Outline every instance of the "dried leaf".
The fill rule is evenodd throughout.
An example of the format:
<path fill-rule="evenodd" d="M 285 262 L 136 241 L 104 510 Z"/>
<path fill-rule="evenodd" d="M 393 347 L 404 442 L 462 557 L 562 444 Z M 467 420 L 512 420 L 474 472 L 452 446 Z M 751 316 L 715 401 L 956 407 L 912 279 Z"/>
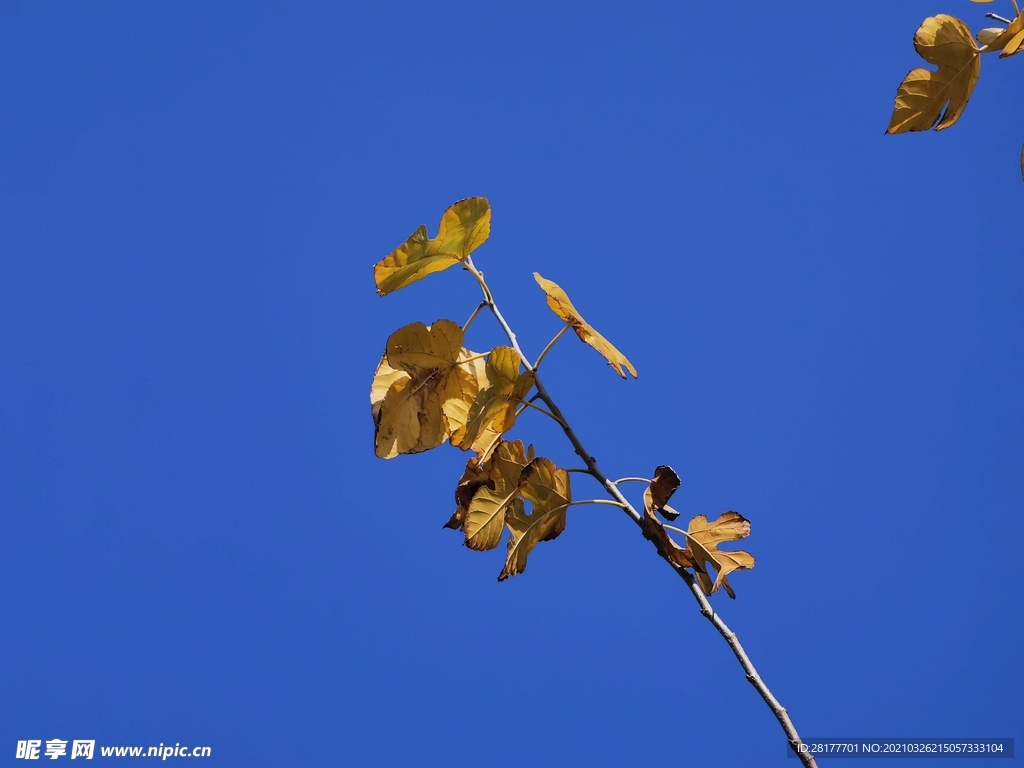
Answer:
<path fill-rule="evenodd" d="M 374 266 L 374 277 L 378 292 L 382 296 L 405 287 L 431 274 L 442 271 L 462 261 L 489 237 L 491 214 L 488 199 L 481 197 L 473 197 L 459 201 L 446 210 L 441 219 L 437 237 L 430 240 L 426 225 L 421 225 L 403 244 Z"/>
<path fill-rule="evenodd" d="M 751 528 L 749 521 L 737 512 L 725 512 L 717 519 L 709 523 L 704 515 L 700 515 L 692 519 L 688 527 L 687 544 L 697 564 L 697 576 L 705 593 L 709 595 L 723 586 L 731 598 L 735 598 L 735 594 L 728 582 L 727 575 L 733 571 L 752 568 L 755 563 L 754 558 L 746 551 L 724 551 L 716 549 L 720 543 L 739 540 L 749 535 Z M 712 583 L 708 574 L 707 564 L 712 566 L 717 573 L 716 581 Z"/>
<path fill-rule="evenodd" d="M 455 491 L 456 509 L 450 519 L 444 524 L 444 528 L 457 530 L 462 528 L 471 502 L 473 497 L 480 488 L 491 483 L 487 469 L 483 467 L 477 457 L 473 457 L 468 460 L 463 474 L 458 483 Z"/>
<path fill-rule="evenodd" d="M 893 134 L 931 129 L 942 130 L 951 126 L 957 121 L 966 106 L 980 74 L 980 60 L 979 51 L 967 26 L 954 17 L 942 14 L 926 19 L 916 33 L 914 39 L 915 48 L 924 59 L 939 68 L 935 72 L 922 68 L 913 69 L 901 83 L 896 96 L 894 111 L 886 133 Z"/>
<path fill-rule="evenodd" d="M 689 550 L 681 547 L 670 537 L 661 522 L 653 512 L 645 512 L 642 522 L 642 529 L 644 537 L 654 543 L 660 555 L 671 563 L 679 567 L 691 567 L 696 569 L 698 567 Z"/>
<path fill-rule="evenodd" d="M 671 467 L 663 465 L 656 468 L 653 480 L 645 491 L 644 496 L 645 511 L 650 514 L 657 510 L 667 519 L 671 521 L 676 519 L 680 513 L 664 509 L 671 497 L 680 485 L 680 479 Z"/>
<path fill-rule="evenodd" d="M 429 327 L 421 323 L 413 323 L 398 330 L 388 338 L 386 353 L 371 389 L 371 410 L 376 410 L 375 452 L 378 457 L 389 458 L 402 454 L 422 452 L 437 446 L 449 437 L 450 431 L 445 414 L 446 410 L 459 411 L 459 403 L 476 399 L 478 382 L 458 363 L 462 350 L 463 331 L 459 325 L 449 320 L 439 320 Z M 382 400 L 374 401 L 389 379 L 389 385 Z M 394 371 L 403 371 L 405 376 L 396 375 Z"/>
<path fill-rule="evenodd" d="M 658 466 L 655 471 L 653 480 L 644 493 L 644 516 L 641 522 L 644 536 L 654 543 L 660 555 L 671 563 L 679 567 L 690 567 L 697 568 L 697 564 L 688 550 L 678 545 L 667 532 L 655 513 L 658 509 L 665 515 L 663 508 L 680 484 L 677 474 L 669 466 Z"/>
<path fill-rule="evenodd" d="M 567 505 L 572 500 L 568 473 L 546 458 L 536 458 L 525 467 L 519 479 L 520 494 L 533 504 L 532 514 L 527 515 L 523 507 L 508 509 L 504 523 L 510 530 L 506 563 L 498 578 L 499 582 L 525 571 L 529 554 L 538 542 L 555 539 L 565 529 Z"/>
<path fill-rule="evenodd" d="M 522 441 L 499 442 L 489 463 L 488 485 L 480 487 L 471 500 L 463 527 L 466 547 L 479 551 L 492 549 L 498 545 L 502 534 L 507 513 L 521 516 L 523 512 L 523 501 L 520 494 L 519 479 L 524 469 L 534 458 L 533 446 L 525 450 Z"/>
<path fill-rule="evenodd" d="M 623 367 L 637 379 L 636 370 L 625 356 L 584 320 L 572 304 L 564 290 L 555 283 L 542 277 L 539 273 L 534 273 L 535 279 L 547 296 L 547 303 L 554 313 L 571 326 L 580 339 L 591 346 L 601 354 L 621 377 L 626 378 Z"/>
<path fill-rule="evenodd" d="M 466 414 L 462 425 L 452 431 L 451 443 L 464 450 L 472 449 L 483 457 L 502 435 L 515 425 L 516 408 L 533 385 L 533 375 L 528 371 L 520 374 L 520 356 L 512 347 L 500 346 L 494 348 L 488 356 L 485 368 L 486 386 L 481 382 L 481 389 Z"/>

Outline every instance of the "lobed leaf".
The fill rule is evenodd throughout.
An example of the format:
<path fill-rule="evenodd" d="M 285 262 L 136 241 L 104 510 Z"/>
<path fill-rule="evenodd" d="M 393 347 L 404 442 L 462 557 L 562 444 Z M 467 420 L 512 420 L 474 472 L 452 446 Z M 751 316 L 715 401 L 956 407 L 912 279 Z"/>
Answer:
<path fill-rule="evenodd" d="M 623 367 L 637 379 L 637 372 L 625 356 L 583 319 L 571 302 L 563 289 L 555 283 L 542 277 L 539 273 L 534 273 L 535 279 L 547 296 L 547 302 L 552 311 L 570 326 L 581 340 L 590 345 L 604 357 L 621 377 L 626 378 Z"/>
<path fill-rule="evenodd" d="M 546 458 L 536 458 L 523 469 L 518 484 L 521 495 L 533 504 L 532 513 L 526 514 L 524 507 L 510 507 L 506 513 L 505 524 L 510 532 L 505 565 L 497 580 L 501 581 L 525 571 L 529 554 L 538 542 L 555 539 L 565 529 L 567 508 L 571 498 L 571 493 L 568 473 Z"/>
<path fill-rule="evenodd" d="M 457 414 L 466 407 L 462 403 L 474 400 L 478 392 L 478 383 L 465 367 L 461 365 L 463 332 L 459 325 L 449 320 L 439 320 L 431 326 L 415 323 L 403 327 L 389 337 L 384 358 L 379 366 L 371 388 L 371 412 L 375 417 L 375 452 L 378 457 L 391 458 L 401 454 L 422 452 L 438 446 L 448 438 L 451 432 L 446 413 Z"/>
<path fill-rule="evenodd" d="M 451 444 L 464 450 L 473 450 L 484 459 L 503 434 L 512 429 L 515 423 L 517 406 L 533 385 L 533 375 L 528 371 L 520 374 L 520 356 L 512 347 L 498 346 L 489 353 L 478 393 L 458 427 L 453 430 Z"/>
<path fill-rule="evenodd" d="M 937 71 L 920 68 L 912 70 L 899 86 L 892 117 L 886 132 L 890 134 L 948 128 L 958 120 L 966 106 L 980 74 L 980 52 L 971 35 L 970 30 L 963 22 L 951 16 L 940 14 L 925 20 L 915 34 L 914 45 L 920 55 L 928 62 L 938 67 Z"/>
<path fill-rule="evenodd" d="M 523 516 L 523 501 L 520 494 L 519 479 L 524 470 L 534 459 L 533 445 L 527 451 L 519 440 L 510 442 L 502 442 L 497 446 L 489 463 L 488 484 L 478 488 L 469 505 L 463 528 L 466 546 L 477 551 L 493 549 L 499 544 L 507 515 Z"/>
<path fill-rule="evenodd" d="M 722 551 L 717 548 L 720 543 L 739 540 L 749 535 L 751 529 L 750 522 L 736 511 L 725 512 L 717 519 L 709 523 L 704 515 L 700 515 L 692 519 L 688 527 L 687 544 L 696 564 L 696 575 L 705 593 L 709 595 L 723 587 L 732 599 L 736 597 L 726 577 L 733 571 L 752 568 L 755 563 L 753 556 L 744 551 Z M 712 583 L 706 567 L 710 564 L 717 574 L 716 580 Z"/>
<path fill-rule="evenodd" d="M 471 197 L 457 202 L 447 209 L 442 217 L 436 238 L 430 239 L 425 225 L 421 225 L 405 242 L 374 266 L 374 277 L 378 293 L 383 296 L 407 286 L 431 274 L 442 271 L 462 261 L 489 237 L 491 214 L 488 199 L 481 197 Z"/>

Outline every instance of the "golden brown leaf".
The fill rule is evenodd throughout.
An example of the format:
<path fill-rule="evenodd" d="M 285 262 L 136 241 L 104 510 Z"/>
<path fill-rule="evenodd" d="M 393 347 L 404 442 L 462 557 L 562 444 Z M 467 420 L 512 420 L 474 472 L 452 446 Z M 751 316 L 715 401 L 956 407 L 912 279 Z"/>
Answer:
<path fill-rule="evenodd" d="M 700 515 L 692 519 L 689 525 L 687 538 L 688 546 L 696 562 L 696 574 L 705 593 L 709 595 L 723 586 L 731 598 L 735 598 L 735 594 L 728 582 L 727 575 L 733 571 L 752 568 L 755 563 L 754 558 L 746 551 L 722 551 L 717 548 L 720 543 L 739 540 L 749 535 L 751 527 L 749 521 L 737 512 L 724 512 L 718 519 L 709 523 L 704 515 Z M 717 573 L 717 579 L 712 583 L 708 574 L 707 564 L 712 566 Z"/>
<path fill-rule="evenodd" d="M 472 197 L 457 202 L 445 211 L 441 220 L 437 237 L 430 240 L 426 225 L 421 225 L 405 242 L 374 267 L 374 277 L 378 292 L 382 296 L 402 288 L 429 275 L 446 269 L 462 261 L 489 237 L 491 214 L 488 199 L 481 197 Z"/>
<path fill-rule="evenodd" d="M 485 377 L 478 394 L 459 425 L 452 431 L 451 444 L 464 450 L 474 449 L 483 459 L 502 434 L 514 427 L 517 406 L 533 385 L 533 375 L 529 372 L 520 373 L 520 356 L 512 347 L 500 346 L 494 348 L 488 355 L 485 370 Z"/>
<path fill-rule="evenodd" d="M 530 515 L 526 515 L 524 507 L 508 509 L 504 523 L 510 530 L 506 563 L 498 578 L 499 582 L 525 571 L 529 554 L 538 542 L 555 539 L 565 529 L 567 505 L 572 500 L 568 473 L 546 458 L 537 458 L 530 462 L 522 472 L 519 482 L 520 493 L 534 505 Z"/>
<path fill-rule="evenodd" d="M 980 60 L 979 51 L 967 26 L 954 17 L 942 14 L 926 19 L 915 34 L 914 45 L 920 55 L 928 62 L 938 67 L 937 71 L 920 68 L 912 70 L 901 83 L 897 93 L 894 111 L 886 133 L 893 134 L 931 129 L 942 130 L 951 126 L 957 121 L 966 106 L 980 74 Z"/>
<path fill-rule="evenodd" d="M 489 463 L 488 484 L 479 488 L 470 502 L 463 527 L 466 547 L 479 551 L 492 549 L 498 545 L 503 531 L 507 513 L 516 516 L 523 516 L 523 501 L 520 494 L 519 479 L 524 469 L 534 458 L 533 446 L 525 450 L 522 441 L 500 442 L 495 450 Z"/>
<path fill-rule="evenodd" d="M 671 497 L 680 485 L 680 479 L 671 467 L 663 465 L 656 468 L 653 479 L 649 486 L 645 491 L 644 496 L 645 511 L 650 514 L 657 510 L 670 521 L 675 520 L 678 516 L 677 512 L 664 509 Z"/>
<path fill-rule="evenodd" d="M 590 345 L 604 357 L 621 377 L 627 378 L 623 368 L 627 370 L 637 379 L 637 374 L 635 369 L 625 356 L 583 319 L 571 302 L 564 290 L 555 283 L 542 277 L 539 273 L 534 273 L 535 279 L 547 296 L 547 302 L 552 311 L 570 326 L 581 340 Z"/>
<path fill-rule="evenodd" d="M 459 411 L 458 402 L 475 399 L 477 392 L 477 382 L 458 362 L 461 354 L 463 333 L 461 327 L 452 321 L 440 320 L 429 327 L 421 323 L 413 323 L 398 330 L 388 338 L 385 357 L 378 369 L 371 391 L 371 409 L 376 411 L 375 451 L 377 456 L 385 458 L 428 450 L 441 444 L 451 435 L 445 414 L 446 410 Z M 390 383 L 382 399 L 374 403 L 386 381 Z M 405 376 L 397 375 L 396 371 L 404 372 Z"/>
<path fill-rule="evenodd" d="M 473 497 L 480 488 L 491 483 L 487 469 L 481 465 L 480 459 L 473 457 L 468 460 L 463 474 L 458 483 L 455 491 L 456 509 L 450 519 L 442 527 L 455 530 L 462 529 L 471 502 Z"/>

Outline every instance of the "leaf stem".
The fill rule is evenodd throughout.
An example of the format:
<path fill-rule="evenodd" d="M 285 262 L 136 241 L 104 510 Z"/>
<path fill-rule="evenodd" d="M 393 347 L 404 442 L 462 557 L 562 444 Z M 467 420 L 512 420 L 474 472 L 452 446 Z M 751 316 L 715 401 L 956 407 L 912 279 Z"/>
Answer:
<path fill-rule="evenodd" d="M 563 422 L 553 414 L 547 410 L 529 401 L 521 401 L 524 406 L 536 410 L 554 420 L 561 426 L 564 426 Z"/>
<path fill-rule="evenodd" d="M 592 474 L 590 470 L 585 468 L 568 468 L 564 470 L 569 473 L 573 473 Z"/>
<path fill-rule="evenodd" d="M 675 531 L 684 535 L 689 539 L 691 536 L 688 532 L 675 526 L 666 523 L 662 523 L 663 527 L 670 530 Z"/>
<path fill-rule="evenodd" d="M 462 327 L 463 332 L 467 331 L 472 323 L 475 319 L 481 310 L 487 306 L 486 301 L 481 301 L 471 314 L 469 318 Z"/>
<path fill-rule="evenodd" d="M 649 483 L 653 482 L 649 479 L 640 477 L 624 477 L 611 482 L 616 485 L 626 482 L 639 482 L 651 484 Z"/>
<path fill-rule="evenodd" d="M 663 558 L 684 582 L 698 604 L 700 612 L 724 638 L 739 662 L 748 680 L 772 711 L 797 755 L 806 768 L 818 768 L 814 756 L 801 748 L 803 742 L 785 709 L 763 681 L 736 635 L 715 612 L 693 574 L 667 559 Z M 619 507 L 643 530 L 643 517 L 629 502 L 614 483 L 600 470 L 595 459 L 584 447 L 556 404 L 550 396 L 539 377 L 535 374 L 536 399 L 541 400 L 550 410 L 552 416 L 556 418 L 577 454 L 583 461 L 589 472 L 606 490 Z M 501 326 L 514 349 L 519 353 L 525 367 L 535 372 L 520 348 L 515 335 L 497 307 L 492 294 L 484 279 L 483 274 L 476 269 L 468 256 L 464 262 L 465 268 L 471 272 L 481 287 L 485 302 Z"/>
<path fill-rule="evenodd" d="M 533 370 L 536 371 L 545 357 L 563 335 L 569 330 L 570 326 L 567 323 L 553 338 L 542 351 L 533 365 Z"/>

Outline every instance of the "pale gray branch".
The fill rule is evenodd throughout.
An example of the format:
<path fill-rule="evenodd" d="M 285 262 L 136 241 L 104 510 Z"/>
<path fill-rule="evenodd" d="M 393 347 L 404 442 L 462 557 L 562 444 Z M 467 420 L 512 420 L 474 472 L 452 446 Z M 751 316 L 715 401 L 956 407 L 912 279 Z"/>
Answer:
<path fill-rule="evenodd" d="M 693 574 L 663 558 L 682 579 L 696 600 L 703 616 L 708 619 L 729 645 L 744 671 L 747 679 L 770 708 L 780 724 L 790 744 L 806 768 L 817 768 L 814 756 L 800 749 L 803 743 L 786 710 L 775 697 L 759 675 L 736 635 L 715 612 Z M 643 530 L 643 518 L 618 489 L 617 485 L 600 470 L 595 459 L 585 448 L 549 394 L 521 349 L 515 335 L 495 304 L 494 298 L 481 273 L 474 266 L 468 256 L 464 263 L 465 267 L 475 277 L 481 288 L 485 302 L 506 334 L 512 346 L 519 354 L 524 366 L 535 373 L 536 398 L 543 402 L 557 421 L 590 474 L 601 483 L 620 508 Z"/>

